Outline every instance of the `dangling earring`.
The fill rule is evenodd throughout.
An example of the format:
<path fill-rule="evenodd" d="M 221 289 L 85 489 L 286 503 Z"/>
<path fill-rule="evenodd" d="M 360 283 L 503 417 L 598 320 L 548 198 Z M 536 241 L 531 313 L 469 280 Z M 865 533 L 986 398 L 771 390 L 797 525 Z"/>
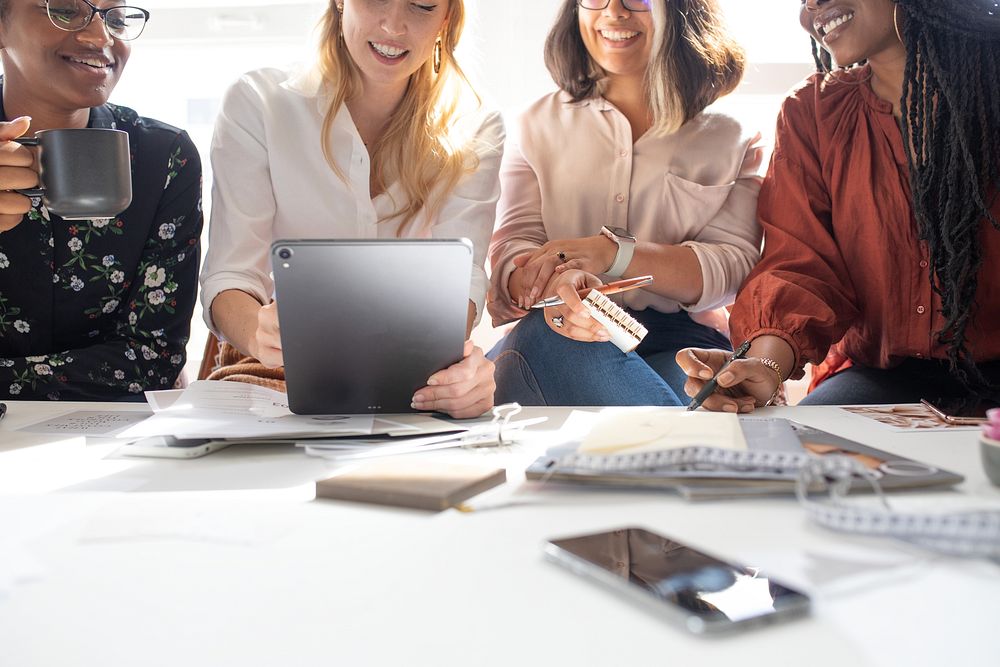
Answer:
<path fill-rule="evenodd" d="M 439 38 L 435 43 L 433 55 L 433 70 L 435 74 L 440 73 L 442 62 L 442 43 Z"/>
<path fill-rule="evenodd" d="M 336 5 L 336 11 L 340 14 L 338 33 L 338 44 L 342 47 L 344 43 L 343 24 L 343 15 L 344 5 Z"/>

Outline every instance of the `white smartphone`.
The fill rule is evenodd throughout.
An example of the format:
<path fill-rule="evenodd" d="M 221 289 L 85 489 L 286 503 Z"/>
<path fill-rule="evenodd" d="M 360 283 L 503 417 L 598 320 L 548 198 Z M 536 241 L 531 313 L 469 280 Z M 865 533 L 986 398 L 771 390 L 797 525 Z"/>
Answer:
<path fill-rule="evenodd" d="M 119 450 L 123 454 L 129 456 L 171 458 L 195 458 L 204 456 L 232 444 L 225 441 L 201 439 L 179 439 L 173 436 L 151 436 L 126 445 Z"/>
<path fill-rule="evenodd" d="M 655 607 L 664 616 L 694 633 L 713 633 L 734 630 L 802 615 L 808 612 L 810 604 L 808 596 L 764 575 L 759 569 L 730 563 L 648 530 L 630 527 L 600 533 L 550 540 L 545 547 L 546 558 L 576 573 L 609 585 Z"/>

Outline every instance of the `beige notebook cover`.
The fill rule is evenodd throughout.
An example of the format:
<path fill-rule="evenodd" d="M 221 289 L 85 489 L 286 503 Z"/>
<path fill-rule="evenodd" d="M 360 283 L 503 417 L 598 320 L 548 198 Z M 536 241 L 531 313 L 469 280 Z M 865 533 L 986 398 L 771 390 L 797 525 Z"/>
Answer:
<path fill-rule="evenodd" d="M 409 460 L 404 458 L 373 461 L 346 470 L 330 478 L 316 482 L 316 498 L 328 498 L 434 510 L 443 510 L 457 505 L 467 499 L 506 482 L 505 469 L 490 469 L 477 466 Z"/>

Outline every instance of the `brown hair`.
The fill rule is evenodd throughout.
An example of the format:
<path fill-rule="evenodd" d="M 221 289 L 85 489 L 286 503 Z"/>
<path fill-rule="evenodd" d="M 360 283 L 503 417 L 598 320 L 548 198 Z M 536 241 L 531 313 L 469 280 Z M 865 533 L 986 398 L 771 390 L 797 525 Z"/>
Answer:
<path fill-rule="evenodd" d="M 647 69 L 646 85 L 655 134 L 671 134 L 719 98 L 733 91 L 742 79 L 746 61 L 744 49 L 729 35 L 716 0 L 650 0 L 655 25 L 650 63 Z M 588 54 L 579 31 L 577 0 L 565 0 L 545 44 L 545 63 L 556 84 L 576 102 L 600 94 L 600 81 L 607 75 Z"/>

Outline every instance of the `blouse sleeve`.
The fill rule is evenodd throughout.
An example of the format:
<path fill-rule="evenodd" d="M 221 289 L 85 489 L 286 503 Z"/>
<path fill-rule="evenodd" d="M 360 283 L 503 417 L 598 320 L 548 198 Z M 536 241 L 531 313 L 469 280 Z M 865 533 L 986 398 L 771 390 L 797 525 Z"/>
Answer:
<path fill-rule="evenodd" d="M 203 220 L 201 205 L 201 163 L 195 147 L 185 133 L 180 133 L 164 166 L 164 189 L 159 203 L 135 274 L 126 278 L 131 283 L 123 301 L 105 303 L 105 308 L 116 308 L 110 331 L 102 342 L 91 346 L 38 356 L 4 360 L 0 368 L 0 382 L 11 384 L 10 393 L 68 400 L 112 400 L 149 390 L 172 388 L 184 365 L 191 318 L 196 300 L 200 243 Z"/>
<path fill-rule="evenodd" d="M 497 209 L 498 226 L 490 246 L 490 260 L 492 272 L 488 307 L 495 327 L 523 317 L 526 313 L 512 302 L 508 287 L 508 280 L 515 267 L 512 260 L 517 256 L 535 250 L 548 241 L 541 214 L 542 200 L 538 177 L 518 146 L 512 144 L 507 150 L 500 172 L 501 193 Z"/>
<path fill-rule="evenodd" d="M 496 217 L 497 201 L 500 195 L 499 171 L 504 148 L 505 130 L 500 113 L 491 113 L 483 122 L 470 145 L 478 163 L 473 171 L 464 177 L 446 199 L 438 216 L 438 223 L 433 226 L 432 235 L 436 238 L 467 238 L 473 243 L 474 253 L 469 299 L 476 305 L 476 324 L 481 318 L 485 306 L 488 282 L 485 266 L 487 252 Z"/>
<path fill-rule="evenodd" d="M 759 172 L 762 160 L 762 150 L 759 144 L 761 135 L 757 134 L 754 138 L 742 144 L 744 155 L 737 178 L 725 202 L 715 217 L 692 239 L 681 243 L 695 252 L 702 270 L 703 286 L 702 296 L 696 303 L 682 306 L 691 312 L 707 311 L 731 304 L 740 286 L 760 257 L 761 230 L 756 213 L 760 181 Z"/>
<path fill-rule="evenodd" d="M 730 323 L 734 342 L 774 334 L 786 341 L 793 349 L 795 357 L 792 379 L 802 377 L 804 363 L 821 361 L 832 344 L 838 341 L 859 314 L 850 274 L 833 233 L 831 200 L 822 175 L 816 138 L 815 115 L 809 113 L 804 100 L 789 98 L 783 107 L 777 126 L 775 151 L 761 190 L 758 215 L 764 230 L 765 243 L 762 258 L 739 292 Z"/>
<path fill-rule="evenodd" d="M 272 239 L 272 227 L 277 208 L 270 180 L 269 163 L 262 113 L 267 106 L 244 76 L 225 95 L 216 124 L 211 150 L 213 173 L 212 206 L 208 249 L 201 279 L 204 319 L 209 328 L 218 334 L 211 317 L 211 303 L 221 292 L 234 289 L 246 292 L 263 304 L 267 303 L 273 290 L 268 254 Z"/>

